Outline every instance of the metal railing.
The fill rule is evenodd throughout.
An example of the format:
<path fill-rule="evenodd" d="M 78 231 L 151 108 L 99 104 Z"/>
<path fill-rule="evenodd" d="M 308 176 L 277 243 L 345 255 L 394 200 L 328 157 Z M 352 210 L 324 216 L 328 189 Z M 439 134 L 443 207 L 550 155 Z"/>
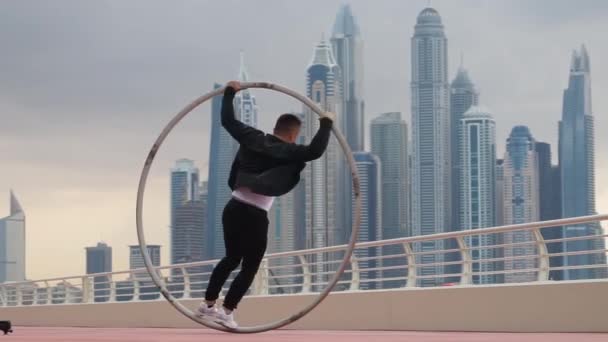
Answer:
<path fill-rule="evenodd" d="M 608 214 L 581 217 L 395 239 L 358 243 L 349 268 L 337 284 L 335 291 L 361 291 L 378 289 L 446 286 L 468 286 L 516 283 L 608 278 L 605 240 L 606 236 L 601 227 L 601 222 L 608 221 Z M 0 284 L 0 306 L 63 305 L 81 303 L 123 302 L 163 299 L 144 268 L 119 272 L 104 273 Z M 269 254 L 265 256 L 248 295 L 255 296 L 319 292 L 341 261 L 346 245 L 331 247 Z M 219 260 L 205 261 L 159 267 L 155 269 L 166 283 L 168 289 L 177 299 L 202 298 L 213 267 Z M 427 246 L 443 246 L 438 251 Z"/>

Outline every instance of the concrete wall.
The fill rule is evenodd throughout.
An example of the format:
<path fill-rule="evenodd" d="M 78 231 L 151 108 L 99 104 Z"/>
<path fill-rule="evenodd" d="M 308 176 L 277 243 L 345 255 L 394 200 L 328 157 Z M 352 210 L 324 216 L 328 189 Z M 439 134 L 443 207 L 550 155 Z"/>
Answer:
<path fill-rule="evenodd" d="M 544 283 L 524 285 L 508 285 L 465 287 L 451 287 L 428 289 L 408 289 L 385 291 L 348 292 L 332 294 L 323 303 L 307 316 L 287 328 L 292 329 L 349 330 L 395 330 L 450 331 L 523 332 L 608 332 L 608 281 Z M 15 326 L 75 326 L 98 327 L 197 327 L 197 324 L 182 316 L 163 300 L 153 302 L 80 304 L 28 307 L 0 308 L 0 318 L 11 320 Z M 311 300 L 313 295 L 287 295 L 245 298 L 237 312 L 237 319 L 241 325 L 252 325 L 270 321 L 293 313 Z M 199 304 L 193 300 L 183 302 L 193 308 Z"/>

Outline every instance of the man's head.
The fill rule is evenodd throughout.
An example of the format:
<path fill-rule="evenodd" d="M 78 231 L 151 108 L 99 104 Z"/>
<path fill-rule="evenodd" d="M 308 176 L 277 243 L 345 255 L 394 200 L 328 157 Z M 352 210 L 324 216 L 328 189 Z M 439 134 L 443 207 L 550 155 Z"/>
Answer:
<path fill-rule="evenodd" d="M 274 130 L 274 135 L 283 140 L 291 143 L 295 143 L 300 131 L 301 125 L 301 121 L 296 115 L 290 114 L 283 114 L 277 119 Z"/>

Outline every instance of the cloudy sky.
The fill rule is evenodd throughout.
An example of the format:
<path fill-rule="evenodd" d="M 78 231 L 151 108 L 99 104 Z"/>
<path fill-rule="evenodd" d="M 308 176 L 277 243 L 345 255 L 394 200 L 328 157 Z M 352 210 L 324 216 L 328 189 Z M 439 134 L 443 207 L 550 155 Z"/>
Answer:
<path fill-rule="evenodd" d="M 213 82 L 224 82 L 237 76 L 240 49 L 244 51 L 251 79 L 275 82 L 304 91 L 306 70 L 315 44 L 330 31 L 338 8 L 347 0 L 165 1 L 42 1 L 24 0 L 0 2 L 0 200 L 0 217 L 8 212 L 8 190 L 13 188 L 27 213 L 27 274 L 29 278 L 84 274 L 85 248 L 102 240 L 113 246 L 115 271 L 128 268 L 128 245 L 137 243 L 134 222 L 135 193 L 140 170 L 147 152 L 160 130 L 180 108 L 212 87 Z M 608 136 L 608 95 L 608 49 L 605 33 L 608 29 L 608 2 L 600 0 L 457 0 L 432 0 L 432 4 L 442 15 L 449 41 L 450 75 L 454 76 L 461 54 L 485 106 L 491 109 L 497 123 L 498 155 L 504 154 L 504 142 L 513 124 L 527 124 L 537 140 L 550 142 L 555 147 L 563 90 L 566 86 L 571 50 L 585 43 L 592 59 L 593 107 L 596 123 L 598 212 L 608 212 Z M 410 122 L 410 39 L 417 14 L 428 4 L 428 0 L 350 0 L 364 39 L 366 121 L 387 111 L 401 111 Z M 168 260 L 168 173 L 173 161 L 184 156 L 195 160 L 206 178 L 209 140 L 209 106 L 204 106 L 187 118 L 172 134 L 158 156 L 148 184 L 145 218 L 147 242 L 163 244 L 163 262 Z M 262 127 L 268 129 L 278 113 L 298 109 L 300 105 L 277 94 L 257 91 Z"/>

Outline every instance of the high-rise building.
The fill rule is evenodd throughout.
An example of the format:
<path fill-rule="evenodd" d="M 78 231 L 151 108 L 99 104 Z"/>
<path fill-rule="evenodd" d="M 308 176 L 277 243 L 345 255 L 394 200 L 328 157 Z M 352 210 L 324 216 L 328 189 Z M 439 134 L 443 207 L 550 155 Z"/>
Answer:
<path fill-rule="evenodd" d="M 339 235 L 337 230 L 335 213 L 338 204 L 336 196 L 338 169 L 338 145 L 335 138 L 331 137 L 328 148 L 322 157 L 310 163 L 305 171 L 306 191 L 306 225 L 311 234 L 307 247 L 316 248 L 334 244 Z M 336 106 L 341 101 L 339 84 L 340 74 L 340 68 L 336 63 L 331 49 L 327 42 L 322 40 L 314 49 L 313 57 L 307 69 L 307 95 L 324 110 L 335 112 Z M 319 128 L 319 121 L 316 114 L 305 108 L 306 117 L 305 132 L 301 132 L 308 138 L 312 137 Z"/>
<path fill-rule="evenodd" d="M 99 242 L 96 246 L 90 247 L 85 247 L 86 253 L 86 274 L 92 274 L 99 273 L 112 272 L 112 248 L 105 243 Z"/>
<path fill-rule="evenodd" d="M 559 167 L 551 165 L 552 156 L 550 144 L 542 142 L 536 142 L 535 148 L 537 153 L 538 162 L 539 186 L 539 216 L 541 221 L 552 220 L 561 218 L 561 180 L 559 176 Z M 563 230 L 555 228 L 541 229 L 541 231 L 544 240 L 562 239 Z M 550 254 L 562 253 L 562 242 L 557 243 L 547 243 L 547 249 Z M 550 267 L 555 268 L 563 266 L 563 256 L 550 257 Z M 555 280 L 563 280 L 563 271 L 559 270 L 550 270 L 550 279 Z"/>
<path fill-rule="evenodd" d="M 145 268 L 144 258 L 139 245 L 133 245 L 129 247 L 129 270 L 141 269 Z M 147 249 L 153 266 L 160 266 L 160 255 L 161 245 L 147 245 Z M 141 272 L 136 272 L 133 277 L 138 280 L 151 280 L 150 276 L 146 270 L 142 270 Z"/>
<path fill-rule="evenodd" d="M 414 34 L 411 40 L 412 70 L 411 92 L 413 145 L 412 223 L 413 235 L 425 235 L 449 231 L 451 215 L 450 200 L 450 170 L 450 145 L 449 88 L 448 77 L 447 40 L 439 13 L 434 8 L 425 8 L 418 16 Z M 415 251 L 422 252 L 444 249 L 444 242 L 421 242 L 414 245 Z M 419 257 L 419 263 L 437 264 L 444 262 L 444 256 L 440 254 L 425 254 Z M 419 276 L 430 276 L 444 273 L 442 266 L 420 268 Z M 420 280 L 421 286 L 431 286 L 442 282 L 443 279 L 428 277 Z"/>
<path fill-rule="evenodd" d="M 205 258 L 211 259 L 222 258 L 225 254 L 225 250 L 223 238 L 222 215 L 224 207 L 231 197 L 231 191 L 227 183 L 227 178 L 230 172 L 233 160 L 239 148 L 238 144 L 221 125 L 221 112 L 222 96 L 217 96 L 212 99 L 211 137 L 208 178 L 208 205 L 207 230 L 205 248 Z M 257 127 L 258 108 L 256 99 L 250 90 L 246 89 L 236 94 L 234 104 L 236 118 L 253 127 Z M 245 66 L 243 53 L 241 53 L 238 77 L 239 81 L 248 81 L 248 74 Z M 215 84 L 214 89 L 220 88 L 221 84 Z"/>
<path fill-rule="evenodd" d="M 235 114 L 241 121 L 250 126 L 257 127 L 258 117 L 258 109 L 255 96 L 252 94 L 250 89 L 244 89 L 236 93 L 235 98 Z M 250 81 L 244 60 L 244 53 L 241 51 L 240 58 L 240 64 L 238 78 L 240 82 L 245 82 Z"/>
<path fill-rule="evenodd" d="M 450 100 L 451 140 L 450 144 L 451 152 L 451 197 L 452 216 L 451 223 L 451 231 L 456 231 L 460 230 L 461 225 L 460 213 L 461 209 L 459 203 L 461 198 L 460 191 L 460 174 L 461 161 L 460 154 L 460 121 L 471 106 L 478 106 L 479 95 L 473 83 L 470 79 L 467 70 L 461 65 L 450 87 Z"/>
<path fill-rule="evenodd" d="M 19 202 L 12 191 L 10 193 L 10 215 L 0 219 L 0 283 L 11 281 L 25 281 L 25 270 L 26 253 L 25 248 L 26 243 L 25 238 L 25 214 Z"/>
<path fill-rule="evenodd" d="M 382 232 L 382 188 L 381 177 L 382 175 L 380 159 L 372 153 L 366 152 L 354 152 L 353 156 L 355 160 L 360 181 L 360 193 L 362 205 L 361 216 L 361 223 L 358 238 L 359 242 L 375 241 L 383 239 Z M 378 247 L 369 248 L 355 251 L 355 257 L 363 260 L 358 261 L 360 269 L 374 269 L 380 266 L 379 260 L 369 260 L 369 258 L 380 256 L 382 250 Z M 372 270 L 360 272 L 360 289 L 373 289 L 380 288 L 381 284 L 373 280 L 379 277 L 379 271 Z M 353 199 L 353 208 L 354 206 L 354 197 Z"/>
<path fill-rule="evenodd" d="M 224 250 L 223 239 L 222 214 L 224 207 L 231 197 L 231 192 L 227 180 L 236 152 L 238 148 L 238 144 L 221 125 L 221 107 L 223 96 L 213 97 L 212 102 L 211 137 L 208 178 L 208 208 L 207 225 L 208 229 L 205 238 L 205 252 L 204 257 L 207 259 L 214 259 L 223 257 Z M 221 84 L 215 84 L 214 89 L 220 88 Z"/>
<path fill-rule="evenodd" d="M 304 200 L 306 235 L 306 248 L 318 248 L 342 243 L 346 227 L 338 225 L 344 211 L 344 206 L 351 203 L 340 202 L 340 186 L 339 177 L 341 173 L 339 147 L 336 139 L 332 136 L 326 151 L 321 158 L 309 163 L 303 172 Z M 340 68 L 335 60 L 330 45 L 323 40 L 315 46 L 311 62 L 306 70 L 307 80 L 307 96 L 321 108 L 326 111 L 336 112 L 336 106 L 341 103 L 341 93 L 339 81 L 341 77 Z M 311 139 L 319 127 L 319 119 L 307 106 L 304 110 L 305 120 L 302 133 L 306 140 Z M 327 258 L 323 255 L 315 255 L 313 271 L 324 271 L 328 272 L 334 269 L 326 264 L 318 264 Z M 328 276 L 321 276 L 314 282 L 321 283 L 326 280 Z"/>
<path fill-rule="evenodd" d="M 589 55 L 584 45 L 580 51 L 574 51 L 571 62 L 568 88 L 564 90 L 562 119 L 559 124 L 559 162 L 561 170 L 561 185 L 562 215 L 565 218 L 596 214 L 595 199 L 595 160 L 594 121 L 592 110 L 590 68 Z M 563 251 L 566 253 L 584 250 L 603 249 L 596 254 L 584 254 L 565 256 L 563 260 L 564 266 L 586 265 L 605 262 L 604 244 L 603 239 L 567 241 L 563 243 Z M 600 224 L 588 224 L 572 225 L 563 227 L 563 238 L 569 238 L 583 236 L 596 235 L 601 232 Z M 600 277 L 599 269 L 568 269 L 563 272 L 564 280 L 586 279 Z"/>
<path fill-rule="evenodd" d="M 189 244 L 192 232 L 188 230 L 194 230 L 202 234 L 204 224 L 196 222 L 200 225 L 197 227 L 190 226 L 192 220 L 183 216 L 191 214 L 185 213 L 186 207 L 192 210 L 192 204 L 199 204 L 200 210 L 203 210 L 199 200 L 200 195 L 199 182 L 199 171 L 192 160 L 186 159 L 179 159 L 171 170 L 171 223 L 170 227 L 171 243 L 171 264 L 180 263 L 184 258 L 193 257 L 197 260 L 202 260 L 201 255 L 203 251 L 202 244 L 199 251 L 194 251 L 190 249 L 185 249 L 184 244 Z M 197 218 L 205 213 L 201 212 L 196 214 Z M 182 225 L 187 222 L 188 226 Z"/>
<path fill-rule="evenodd" d="M 538 158 L 535 149 L 535 142 L 527 126 L 514 126 L 507 141 L 506 150 L 503 167 L 504 171 L 504 225 L 527 223 L 538 221 L 540 217 L 539 194 Z M 516 246 L 503 248 L 505 258 L 519 257 L 518 258 L 504 262 L 504 270 L 509 271 L 519 270 L 519 272 L 505 274 L 505 283 L 534 281 L 537 274 L 534 270 L 536 266 L 536 250 L 532 233 L 528 231 L 518 231 L 514 232 L 504 233 L 503 239 L 505 244 L 521 244 Z M 533 243 L 520 245 L 527 242 Z"/>
<path fill-rule="evenodd" d="M 382 239 L 400 238 L 411 235 L 410 217 L 409 174 L 408 141 L 407 124 L 402 120 L 401 113 L 395 112 L 382 114 L 371 121 L 371 152 L 378 157 L 381 165 L 382 221 Z M 384 278 L 397 278 L 405 276 L 405 269 L 390 269 L 383 272 Z M 388 256 L 403 253 L 402 246 L 385 246 L 382 250 L 383 255 Z M 403 258 L 389 257 L 383 260 L 383 267 L 402 265 L 406 262 Z M 390 280 L 383 284 L 384 288 L 396 288 L 403 285 L 404 280 Z"/>
<path fill-rule="evenodd" d="M 105 243 L 99 242 L 95 247 L 86 247 L 86 273 L 89 274 L 112 272 L 112 248 Z M 110 300 L 110 291 L 111 283 L 110 285 L 111 278 L 107 276 L 95 276 L 93 279 L 93 294 L 95 302 L 105 302 Z"/>
<path fill-rule="evenodd" d="M 171 170 L 171 225 L 174 225 L 175 213 L 175 208 L 187 201 L 197 199 L 199 195 L 199 170 L 195 166 L 193 161 L 188 159 L 180 159 L 176 161 L 175 165 Z"/>
<path fill-rule="evenodd" d="M 350 5 L 346 4 L 341 7 L 336 17 L 331 38 L 332 51 L 341 72 L 336 79 L 336 83 L 340 84 L 340 101 L 335 103 L 339 127 L 346 139 L 352 151 L 363 151 L 365 134 L 364 126 L 363 75 L 363 42 L 357 22 L 352 13 Z M 345 157 L 340 153 L 338 157 L 339 165 L 337 203 L 338 203 L 336 224 L 342 236 L 338 237 L 337 243 L 346 243 L 350 235 L 352 226 L 352 212 L 351 199 L 353 194 L 352 183 L 352 177 Z"/>
<path fill-rule="evenodd" d="M 184 202 L 175 209 L 175 223 L 172 229 L 172 243 L 171 264 L 187 263 L 204 260 L 203 252 L 204 248 L 204 238 L 205 234 L 204 230 L 205 224 L 206 208 L 199 199 Z"/>
<path fill-rule="evenodd" d="M 408 175 L 408 141 L 407 124 L 402 120 L 401 113 L 396 112 L 382 114 L 371 121 L 371 152 L 378 157 L 381 163 L 382 195 L 382 234 L 384 239 L 396 238 L 410 236 L 409 216 Z"/>
<path fill-rule="evenodd" d="M 491 115 L 488 111 L 477 106 L 472 106 L 459 121 L 460 130 L 459 134 L 460 186 L 459 214 L 460 222 L 459 226 L 461 230 L 474 230 L 494 226 L 496 219 L 495 215 L 496 159 L 495 122 Z M 480 284 L 495 283 L 494 274 L 486 274 L 495 270 L 494 263 L 485 261 L 494 258 L 495 252 L 494 248 L 484 248 L 495 244 L 493 236 L 485 235 L 474 235 L 467 238 L 468 245 L 473 248 L 471 252 L 473 261 L 473 272 L 487 273 L 473 276 L 473 282 Z"/>
<path fill-rule="evenodd" d="M 342 86 L 342 100 L 340 116 L 340 128 L 353 151 L 364 151 L 364 111 L 363 88 L 363 42 L 358 25 L 355 18 L 352 13 L 350 5 L 344 4 L 340 9 L 336 17 L 331 38 L 332 51 L 336 62 L 340 67 L 341 72 L 340 79 L 340 83 Z"/>

